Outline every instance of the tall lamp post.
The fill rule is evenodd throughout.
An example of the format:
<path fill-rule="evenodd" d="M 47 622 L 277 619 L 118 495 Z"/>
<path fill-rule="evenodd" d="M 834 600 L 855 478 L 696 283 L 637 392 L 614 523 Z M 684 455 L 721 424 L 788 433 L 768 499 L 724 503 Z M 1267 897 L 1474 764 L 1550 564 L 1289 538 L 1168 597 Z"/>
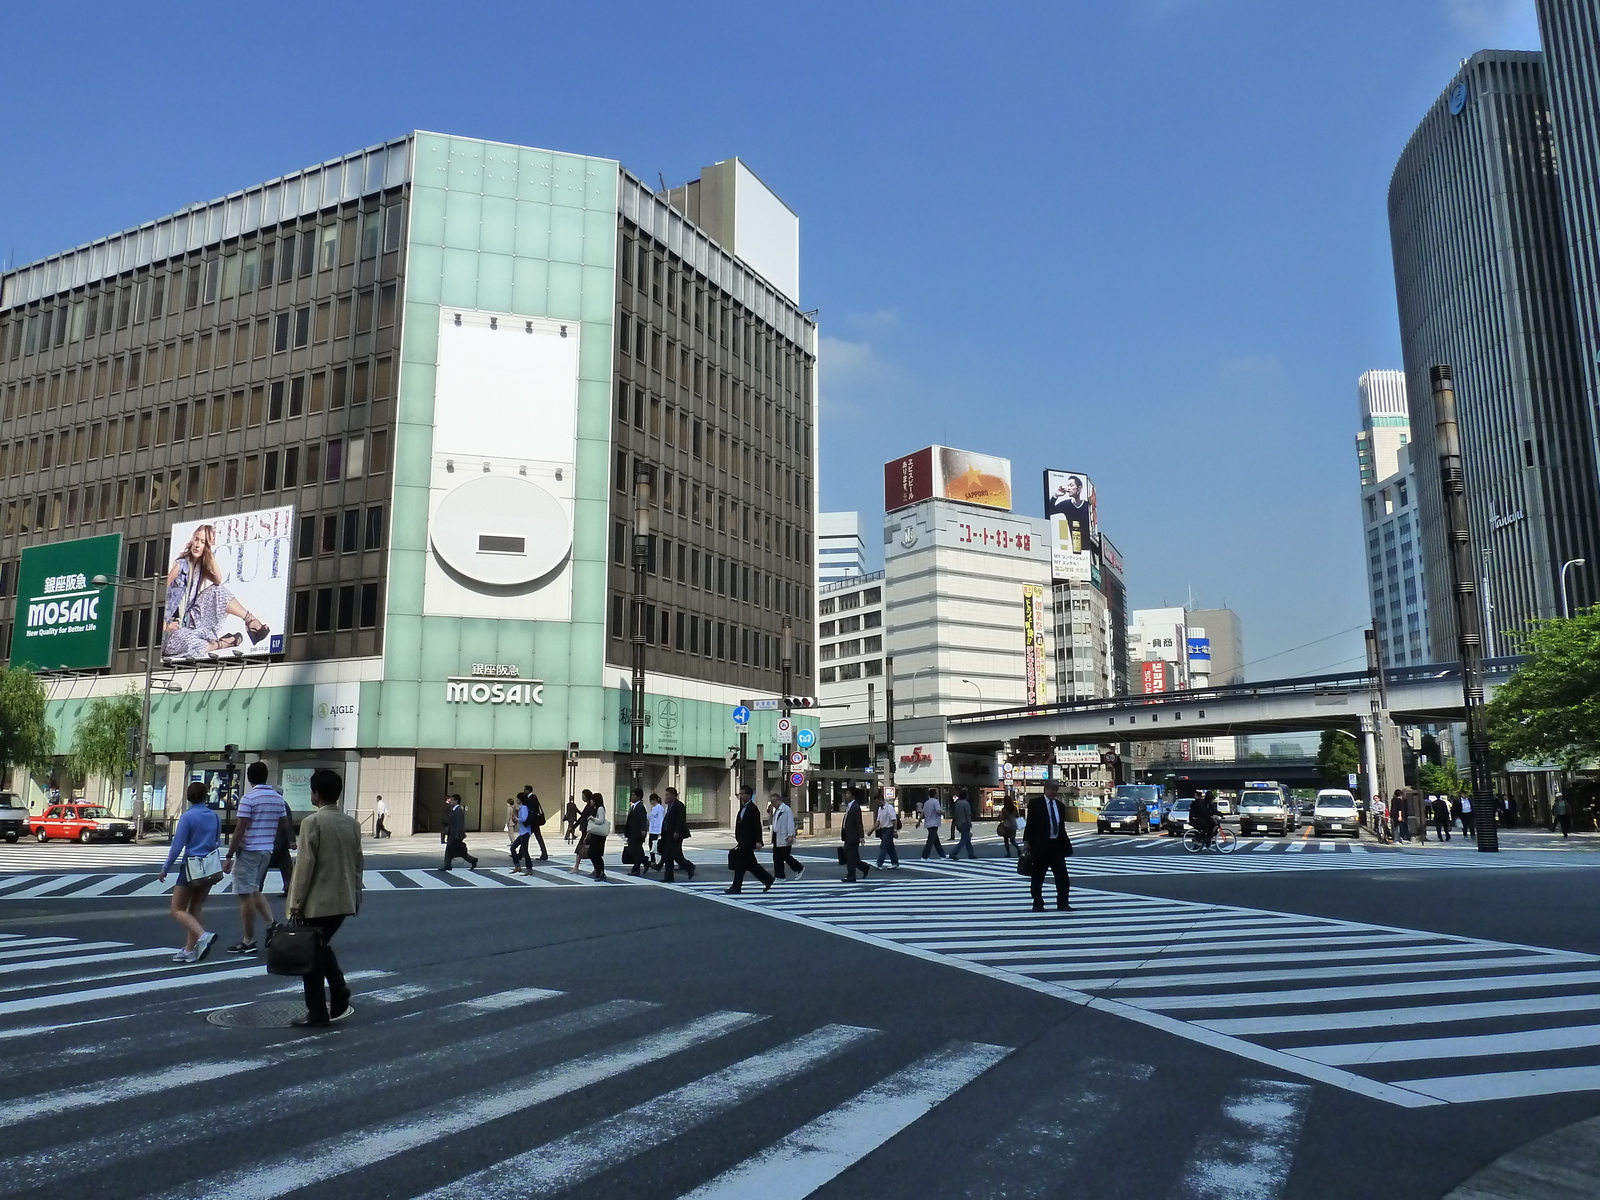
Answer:
<path fill-rule="evenodd" d="M 1560 572 L 1560 592 L 1563 618 L 1570 618 L 1571 614 L 1567 584 L 1567 570 L 1574 566 L 1585 566 L 1587 561 L 1583 558 L 1575 558 L 1564 563 Z"/>
<path fill-rule="evenodd" d="M 645 463 L 636 465 L 634 485 L 634 517 L 632 607 L 632 659 L 630 733 L 630 766 L 632 789 L 642 790 L 643 782 L 646 622 L 646 580 L 649 554 L 650 522 L 651 472 Z"/>
<path fill-rule="evenodd" d="M 910 687 L 911 693 L 911 715 L 914 719 L 916 715 L 917 685 L 917 680 L 922 672 L 936 670 L 936 664 L 930 664 L 918 668 L 913 674 Z"/>
<path fill-rule="evenodd" d="M 161 608 L 157 602 L 160 576 L 155 580 L 140 580 L 118 575 L 110 576 L 99 574 L 90 580 L 94 587 L 123 586 L 150 592 L 152 608 L 150 639 L 146 647 L 139 749 L 139 764 L 135 796 L 142 807 L 151 748 L 149 731 L 153 677 L 153 661 L 156 647 L 160 644 L 161 622 L 156 618 Z M 164 687 L 163 690 L 181 690 Z"/>
<path fill-rule="evenodd" d="M 980 687 L 975 681 L 963 677 L 958 682 L 974 687 L 978 702 L 978 710 L 982 709 L 983 700 Z"/>
<path fill-rule="evenodd" d="M 781 715 L 786 718 L 791 716 L 790 696 L 792 684 L 793 650 L 793 632 L 790 617 L 784 616 L 780 628 L 781 690 Z M 787 759 L 788 748 L 793 742 L 787 744 L 779 742 L 780 765 L 783 775 L 785 799 L 793 810 L 793 787 L 790 781 L 793 771 Z"/>

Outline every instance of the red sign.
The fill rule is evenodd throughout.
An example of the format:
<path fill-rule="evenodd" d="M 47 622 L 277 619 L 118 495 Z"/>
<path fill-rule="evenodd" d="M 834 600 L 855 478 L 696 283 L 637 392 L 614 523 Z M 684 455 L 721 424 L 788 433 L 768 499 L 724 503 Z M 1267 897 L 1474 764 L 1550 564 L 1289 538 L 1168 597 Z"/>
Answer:
<path fill-rule="evenodd" d="M 886 511 L 892 511 L 933 497 L 935 493 L 934 466 L 934 449 L 929 447 L 886 464 L 884 470 Z"/>
<path fill-rule="evenodd" d="M 1164 661 L 1157 660 L 1141 662 L 1142 694 L 1162 693 L 1169 690 L 1169 681 L 1168 664 Z"/>
<path fill-rule="evenodd" d="M 901 765 L 912 766 L 931 764 L 933 761 L 932 756 L 924 752 L 921 746 L 916 746 L 910 754 L 901 756 L 900 761 Z"/>

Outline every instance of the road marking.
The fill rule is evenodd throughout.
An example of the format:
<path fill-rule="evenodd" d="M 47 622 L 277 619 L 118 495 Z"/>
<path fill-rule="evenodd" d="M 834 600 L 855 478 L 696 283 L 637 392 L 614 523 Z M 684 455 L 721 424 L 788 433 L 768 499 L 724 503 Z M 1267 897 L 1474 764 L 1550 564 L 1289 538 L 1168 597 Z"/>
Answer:
<path fill-rule="evenodd" d="M 102 999 L 113 999 L 187 987 L 200 986 L 247 977 L 260 977 L 259 964 L 241 969 L 203 972 L 190 971 L 160 979 L 116 986 L 37 996 L 0 1002 L 0 1015 L 79 1005 Z"/>
<path fill-rule="evenodd" d="M 421 1200 L 517 1200 L 574 1186 L 630 1158 L 668 1142 L 797 1075 L 831 1059 L 878 1031 L 854 1026 L 828 1025 L 556 1140 L 507 1159 L 424 1194 Z"/>
<path fill-rule="evenodd" d="M 1173 1193 L 1174 1200 L 1276 1200 L 1286 1182 L 1313 1089 L 1306 1085 L 1267 1080 L 1249 1080 L 1226 1101 L 1221 1129 L 1203 1133 Z"/>
<path fill-rule="evenodd" d="M 1197 1022 L 1202 1026 L 1221 1033 L 1242 1035 L 1345 1030 L 1369 1030 L 1376 1027 L 1451 1022 L 1535 1014 L 1547 1014 L 1600 1010 L 1600 995 L 1571 995 L 1459 1004 L 1446 1004 L 1352 1011 L 1305 1013 Z"/>
<path fill-rule="evenodd" d="M 1065 986 L 1081 991 L 1103 991 L 1237 983 L 1254 983 L 1348 977 L 1350 967 L 1331 967 L 1257 971 L 1203 972 L 1163 974 L 1152 977 L 1071 979 L 1061 981 Z M 1538 957 L 1527 954 L 1514 954 L 1456 963 L 1369 963 L 1360 974 L 1371 976 L 1433 973 L 1443 971 L 1466 971 L 1498 966 L 1541 965 Z M 1033 969 L 1035 973 L 1061 974 L 1081 969 L 1078 964 Z M 1278 993 L 1257 993 L 1257 1002 L 1278 1003 Z M 1548 961 L 1580 961 L 1580 956 L 1561 954 Z M 1152 955 L 1148 962 L 1158 970 L 1162 965 L 1159 957 Z M 1430 988 L 1435 991 L 1445 990 L 1444 981 L 1435 981 Z"/>
<path fill-rule="evenodd" d="M 421 869 L 408 869 L 391 872 L 415 883 L 419 889 L 436 890 L 454 890 L 453 886 L 429 870 Z"/>
<path fill-rule="evenodd" d="M 8 891 L 5 897 L 9 899 L 24 899 L 42 897 L 54 891 L 64 890 L 79 883 L 83 876 L 66 875 L 44 881 L 19 890 Z"/>
<path fill-rule="evenodd" d="M 190 1197 L 194 1200 L 267 1200 L 376 1162 L 562 1096 L 757 1023 L 765 1018 L 743 1012 L 719 1012 L 687 1024 L 655 1032 L 615 1048 L 596 1052 L 498 1086 L 466 1095 L 351 1133 L 342 1133 L 268 1158 L 261 1165 L 229 1170 L 187 1183 L 164 1194 L 167 1198 Z"/>
<path fill-rule="evenodd" d="M 1307 842 L 1298 840 L 1289 843 L 1286 849 L 1290 852 L 1300 852 L 1306 850 Z"/>
<path fill-rule="evenodd" d="M 1600 1026 L 1591 1025 L 1578 1027 L 1569 1026 L 1512 1032 L 1500 1031 L 1491 1034 L 1321 1046 L 1296 1047 L 1295 1053 L 1319 1062 L 1344 1065 L 1504 1055 L 1573 1049 L 1600 1046 Z"/>
<path fill-rule="evenodd" d="M 1600 1066 L 1580 1066 L 1401 1081 L 1399 1086 L 1452 1103 L 1461 1103 L 1600 1090 Z"/>
<path fill-rule="evenodd" d="M 57 952 L 57 948 L 66 948 L 65 944 L 74 942 L 72 938 L 68 937 L 52 936 L 53 937 L 17 938 L 0 942 L 0 960 L 7 960 L 31 956 L 36 954 Z M 98 949 L 126 946 L 130 943 L 118 942 L 98 942 L 96 943 L 79 943 L 78 948 Z"/>
<path fill-rule="evenodd" d="M 883 1144 L 1011 1053 L 1010 1048 L 984 1044 L 952 1043 L 862 1093 L 689 1194 L 684 1200 L 743 1200 L 758 1196 L 765 1200 L 802 1200 Z"/>
<path fill-rule="evenodd" d="M 0 977 L 28 971 L 78 967 L 82 965 L 136 959 L 163 957 L 170 959 L 174 951 L 169 947 L 126 950 L 104 953 L 80 954 L 70 957 L 39 960 L 30 959 L 0 964 Z M 96 943 L 95 945 L 115 945 L 118 943 Z"/>
<path fill-rule="evenodd" d="M 1437 994 L 1450 995 L 1474 991 L 1508 991 L 1526 988 L 1563 987 L 1600 983 L 1600 971 L 1566 971 L 1546 974 L 1496 976 L 1486 978 L 1407 982 L 1372 986 L 1360 985 L 1277 991 L 1183 996 L 1142 997 L 1124 1001 L 1131 1006 L 1153 1010 L 1172 1010 L 1308 1005 L 1356 1000 Z"/>

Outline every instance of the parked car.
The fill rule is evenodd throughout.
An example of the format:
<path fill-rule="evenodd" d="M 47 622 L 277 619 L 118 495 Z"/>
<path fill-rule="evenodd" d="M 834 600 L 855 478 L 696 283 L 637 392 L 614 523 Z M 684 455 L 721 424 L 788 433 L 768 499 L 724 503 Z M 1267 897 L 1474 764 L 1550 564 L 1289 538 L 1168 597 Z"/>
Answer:
<path fill-rule="evenodd" d="M 1313 834 L 1318 837 L 1334 834 L 1345 834 L 1356 840 L 1360 838 L 1360 821 L 1354 796 L 1349 791 L 1341 789 L 1324 789 L 1316 795 L 1313 816 Z"/>
<path fill-rule="evenodd" d="M 1123 832 L 1137 834 L 1150 832 L 1150 815 L 1144 801 L 1133 797 L 1117 796 L 1109 800 L 1099 814 L 1097 820 L 1097 830 L 1102 833 Z"/>
<path fill-rule="evenodd" d="M 29 816 L 26 803 L 14 793 L 0 793 L 0 835 L 9 843 L 14 843 L 29 832 Z"/>
<path fill-rule="evenodd" d="M 116 818 L 103 806 L 84 803 L 51 804 L 41 816 L 33 818 L 30 823 L 31 831 L 41 844 L 55 838 L 78 841 L 85 844 L 98 840 L 116 840 L 131 842 L 134 836 L 134 827 L 131 821 Z"/>
<path fill-rule="evenodd" d="M 1192 798 L 1185 797 L 1176 800 L 1168 814 L 1165 824 L 1165 831 L 1170 836 L 1181 836 L 1188 824 L 1188 818 L 1191 806 L 1193 802 Z"/>

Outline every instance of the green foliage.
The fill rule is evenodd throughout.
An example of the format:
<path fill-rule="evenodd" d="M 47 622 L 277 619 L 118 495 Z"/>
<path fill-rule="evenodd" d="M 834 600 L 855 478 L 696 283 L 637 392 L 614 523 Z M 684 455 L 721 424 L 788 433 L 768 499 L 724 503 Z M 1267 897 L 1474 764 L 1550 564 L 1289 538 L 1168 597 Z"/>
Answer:
<path fill-rule="evenodd" d="M 0 674 L 0 768 L 18 766 L 38 772 L 49 768 L 55 749 L 55 736 L 45 717 L 47 696 L 44 687 L 33 673 L 22 667 L 12 667 Z"/>
<path fill-rule="evenodd" d="M 1325 784 L 1330 787 L 1347 788 L 1349 776 L 1360 772 L 1360 757 L 1358 745 L 1354 738 L 1338 730 L 1323 730 L 1316 758 L 1319 770 Z"/>
<path fill-rule="evenodd" d="M 117 782 L 138 763 L 138 756 L 129 754 L 129 731 L 139 729 L 142 716 L 142 701 L 140 693 L 131 688 L 120 696 L 95 698 L 87 704 L 75 728 L 70 763 L 75 772 L 94 775 Z"/>
<path fill-rule="evenodd" d="M 1455 760 L 1446 758 L 1441 766 L 1419 759 L 1417 765 L 1417 788 L 1426 795 L 1437 794 L 1456 796 L 1467 795 L 1471 789 L 1468 781 L 1458 776 Z"/>
<path fill-rule="evenodd" d="M 1598 605 L 1569 618 L 1538 621 L 1517 649 L 1531 659 L 1498 689 L 1488 708 L 1491 743 L 1496 754 L 1508 760 L 1553 761 L 1571 771 L 1600 755 L 1600 609 Z"/>

